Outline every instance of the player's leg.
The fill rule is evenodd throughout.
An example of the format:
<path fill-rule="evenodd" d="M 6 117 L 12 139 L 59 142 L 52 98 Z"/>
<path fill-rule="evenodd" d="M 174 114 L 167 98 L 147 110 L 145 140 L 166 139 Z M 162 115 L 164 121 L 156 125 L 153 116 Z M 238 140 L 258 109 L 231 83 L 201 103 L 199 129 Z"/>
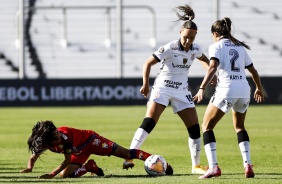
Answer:
<path fill-rule="evenodd" d="M 145 117 L 143 120 L 142 124 L 140 126 L 136 131 L 132 140 L 130 147 L 130 149 L 139 149 L 146 139 L 147 137 L 154 128 L 160 116 L 164 110 L 165 108 L 165 106 L 154 102 L 153 101 L 149 101 L 147 105 L 147 109 Z M 134 167 L 134 164 L 132 160 L 125 160 L 123 164 L 123 169 L 126 169 Z"/>
<path fill-rule="evenodd" d="M 74 155 L 72 157 L 71 164 L 68 165 L 60 174 L 60 175 L 62 178 L 75 177 L 80 177 L 88 172 L 91 172 L 91 174 L 95 174 L 99 176 L 104 176 L 103 170 L 97 166 L 95 161 L 92 159 L 91 159 L 87 161 L 89 162 L 85 163 L 87 159 L 88 159 L 90 155 L 84 155 L 82 154 L 78 156 Z M 86 164 L 83 164 L 84 163 Z"/>
<path fill-rule="evenodd" d="M 245 177 L 249 178 L 253 178 L 255 174 L 254 173 L 252 167 L 251 159 L 250 154 L 250 144 L 249 137 L 244 125 L 246 115 L 249 102 L 249 99 L 238 99 L 238 100 L 234 106 L 232 113 L 233 121 L 233 125 L 235 130 L 237 134 L 238 143 L 242 157 L 243 161 L 243 164 L 245 172 Z"/>
<path fill-rule="evenodd" d="M 160 115 L 161 115 L 165 108 L 165 106 L 152 101 L 149 101 L 147 105 L 147 109 L 145 117 L 142 123 L 135 133 L 130 146 L 130 149 L 139 149 L 144 142 L 147 137 L 154 128 L 159 119 Z"/>
<path fill-rule="evenodd" d="M 115 150 L 112 155 L 129 160 L 132 159 L 139 159 L 145 161 L 151 154 L 141 150 L 135 149 L 129 149 L 129 150 L 119 145 L 118 145 L 116 149 Z"/>
<path fill-rule="evenodd" d="M 195 174 L 204 174 L 207 168 L 200 165 L 201 142 L 200 127 L 198 123 L 198 118 L 197 113 L 195 107 L 191 107 L 193 108 L 187 108 L 178 112 L 177 113 L 184 123 L 187 129 L 189 137 L 188 138 L 188 146 L 190 150 L 191 159 L 192 165 L 192 173 Z"/>
<path fill-rule="evenodd" d="M 216 177 L 221 175 L 221 171 L 219 167 L 218 166 L 216 150 L 216 141 L 213 130 L 216 125 L 225 114 L 220 108 L 216 107 L 213 103 L 209 103 L 206 110 L 204 115 L 202 127 L 203 133 L 204 146 L 207 159 L 208 160 L 209 168 L 204 175 L 201 176 L 200 179 L 207 178 Z"/>
<path fill-rule="evenodd" d="M 118 145 L 113 153 L 113 155 L 118 157 L 123 158 L 127 160 L 137 159 L 145 161 L 151 154 L 146 152 L 142 150 L 136 149 L 129 149 L 129 150 L 124 148 L 124 147 Z M 167 163 L 167 168 L 166 173 L 167 175 L 171 175 L 173 174 L 173 170 L 171 166 Z"/>
<path fill-rule="evenodd" d="M 174 95 L 174 98 L 172 98 L 171 103 L 174 113 L 177 113 L 184 123 L 187 129 L 188 133 L 188 146 L 190 150 L 190 154 L 192 163 L 192 173 L 195 174 L 204 174 L 207 168 L 200 165 L 201 142 L 201 140 L 200 127 L 198 121 L 198 117 L 194 102 L 190 91 L 183 91 L 183 93 Z"/>

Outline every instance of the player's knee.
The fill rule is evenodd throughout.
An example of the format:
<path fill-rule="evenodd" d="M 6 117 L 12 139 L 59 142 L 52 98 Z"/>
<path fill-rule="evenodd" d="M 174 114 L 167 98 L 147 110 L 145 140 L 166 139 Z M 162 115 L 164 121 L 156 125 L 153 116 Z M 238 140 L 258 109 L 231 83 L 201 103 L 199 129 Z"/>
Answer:
<path fill-rule="evenodd" d="M 64 170 L 60 172 L 59 175 L 61 178 L 67 178 L 66 174 L 65 174 Z"/>
<path fill-rule="evenodd" d="M 140 127 L 138 128 L 141 128 L 145 130 L 148 134 L 153 130 L 156 124 L 154 119 L 146 117 L 146 119 L 145 117 Z"/>
<path fill-rule="evenodd" d="M 214 142 L 216 142 L 215 135 L 214 137 L 214 132 L 211 130 L 204 132 L 203 135 L 204 145 Z"/>
<path fill-rule="evenodd" d="M 249 142 L 249 138 L 248 134 L 246 130 L 243 130 L 237 133 L 238 144 L 242 142 L 247 141 Z"/>
<path fill-rule="evenodd" d="M 187 128 L 189 136 L 191 139 L 196 139 L 200 138 L 200 128 L 199 124 L 196 124 L 192 126 L 188 128 Z"/>

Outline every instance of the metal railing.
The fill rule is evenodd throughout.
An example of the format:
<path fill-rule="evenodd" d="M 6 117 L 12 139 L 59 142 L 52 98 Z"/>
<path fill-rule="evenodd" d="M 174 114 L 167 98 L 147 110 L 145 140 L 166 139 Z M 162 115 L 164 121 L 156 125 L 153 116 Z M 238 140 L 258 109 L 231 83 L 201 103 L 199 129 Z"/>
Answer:
<path fill-rule="evenodd" d="M 111 47 L 111 10 L 114 9 L 118 10 L 129 9 L 147 9 L 151 13 L 152 17 L 150 45 L 152 48 L 156 48 L 156 14 L 153 8 L 149 6 L 142 5 L 138 6 L 121 6 L 120 7 L 114 6 L 45 6 L 29 7 L 29 10 L 35 11 L 38 10 L 62 10 L 62 35 L 61 46 L 64 48 L 68 47 L 69 43 L 68 36 L 67 21 L 68 23 L 67 11 L 73 9 L 106 9 L 107 18 L 106 21 L 106 36 L 104 44 L 106 48 Z M 17 47 L 19 47 L 20 53 L 22 53 L 19 59 L 19 65 L 23 67 L 19 67 L 19 79 L 23 79 L 25 75 L 25 70 L 24 66 L 25 62 L 24 49 L 24 44 L 23 30 L 23 26 L 22 22 L 24 14 L 24 7 L 20 6 L 19 10 L 16 15 L 17 29 L 17 34 L 18 32 L 17 38 L 15 42 Z M 122 78 L 123 73 L 122 70 L 122 43 L 122 39 L 117 39 L 120 43 L 116 43 L 118 49 L 117 50 L 117 55 L 120 56 L 117 60 L 117 74 L 117 78 Z M 19 0 L 20 4 L 22 3 L 22 0 Z M 117 32 L 121 32 L 121 30 L 117 30 Z M 118 33 L 121 35 L 123 33 Z M 119 38 L 120 36 L 116 37 Z"/>
<path fill-rule="evenodd" d="M 69 42 L 68 40 L 67 21 L 68 23 L 67 12 L 68 10 L 79 9 L 106 9 L 107 18 L 106 19 L 106 36 L 105 41 L 104 43 L 106 48 L 109 48 L 111 45 L 111 11 L 112 9 L 116 9 L 116 6 L 36 6 L 38 7 L 29 8 L 35 11 L 38 10 L 62 10 L 62 23 L 63 21 L 62 28 L 62 37 L 61 44 L 63 48 L 67 47 Z M 148 9 L 152 16 L 151 19 L 151 31 L 150 46 L 153 48 L 157 47 L 156 46 L 156 15 L 154 9 L 149 6 L 139 5 L 141 6 L 124 6 L 121 8 L 126 9 Z M 17 29 L 19 30 L 19 23 Z M 18 38 L 16 39 L 19 39 L 19 35 L 18 33 Z M 18 18 L 20 17 L 16 16 L 18 20 Z"/>

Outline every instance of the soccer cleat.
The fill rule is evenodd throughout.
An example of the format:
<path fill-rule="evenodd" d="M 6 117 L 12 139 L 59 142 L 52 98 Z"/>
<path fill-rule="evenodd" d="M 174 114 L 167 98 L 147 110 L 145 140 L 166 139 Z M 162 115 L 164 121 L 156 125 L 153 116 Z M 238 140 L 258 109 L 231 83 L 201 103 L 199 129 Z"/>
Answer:
<path fill-rule="evenodd" d="M 199 177 L 199 179 L 202 179 L 216 177 L 221 176 L 221 171 L 219 167 L 217 166 L 212 169 L 208 169 L 205 173 L 205 174 Z"/>
<path fill-rule="evenodd" d="M 205 174 L 206 170 L 207 172 L 207 167 L 199 165 L 195 165 L 197 166 L 193 166 L 192 169 L 192 174 Z"/>
<path fill-rule="evenodd" d="M 247 164 L 244 169 L 245 169 L 245 177 L 248 178 L 254 178 L 255 174 L 254 173 L 251 165 L 249 164 Z"/>
<path fill-rule="evenodd" d="M 129 170 L 127 169 L 129 168 L 133 168 L 135 165 L 133 161 L 134 160 L 125 160 L 123 164 L 123 169 Z"/>
<path fill-rule="evenodd" d="M 165 172 L 167 176 L 168 175 L 173 175 L 173 167 L 172 169 L 171 165 L 167 164 L 167 168 Z"/>
<path fill-rule="evenodd" d="M 95 175 L 99 176 L 104 176 L 103 170 L 97 166 L 95 161 L 92 159 L 90 159 L 86 164 L 88 167 L 91 173 L 91 175 L 97 174 Z"/>

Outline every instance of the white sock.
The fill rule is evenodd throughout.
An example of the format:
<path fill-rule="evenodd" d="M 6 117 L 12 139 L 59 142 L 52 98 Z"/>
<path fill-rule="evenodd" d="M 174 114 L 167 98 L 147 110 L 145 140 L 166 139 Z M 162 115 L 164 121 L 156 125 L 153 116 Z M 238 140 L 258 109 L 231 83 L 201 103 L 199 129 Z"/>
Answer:
<path fill-rule="evenodd" d="M 208 162 L 209 166 L 209 169 L 211 169 L 218 165 L 217 162 L 216 147 L 216 143 L 214 142 L 210 142 L 212 143 L 209 143 L 204 146 Z"/>
<path fill-rule="evenodd" d="M 239 146 L 243 160 L 243 163 L 244 167 L 248 164 L 253 165 L 251 164 L 250 153 L 250 145 L 249 141 L 242 141 L 244 142 L 240 142 L 239 145 Z"/>
<path fill-rule="evenodd" d="M 201 144 L 201 140 L 200 138 L 196 139 L 191 139 L 189 136 L 188 140 L 188 144 L 190 151 L 191 158 L 192 164 L 192 166 L 195 166 L 200 164 L 200 160 Z"/>
<path fill-rule="evenodd" d="M 148 135 L 148 134 L 144 129 L 140 128 L 139 127 L 136 131 L 131 143 L 130 148 L 131 149 L 139 149 L 144 142 Z"/>

